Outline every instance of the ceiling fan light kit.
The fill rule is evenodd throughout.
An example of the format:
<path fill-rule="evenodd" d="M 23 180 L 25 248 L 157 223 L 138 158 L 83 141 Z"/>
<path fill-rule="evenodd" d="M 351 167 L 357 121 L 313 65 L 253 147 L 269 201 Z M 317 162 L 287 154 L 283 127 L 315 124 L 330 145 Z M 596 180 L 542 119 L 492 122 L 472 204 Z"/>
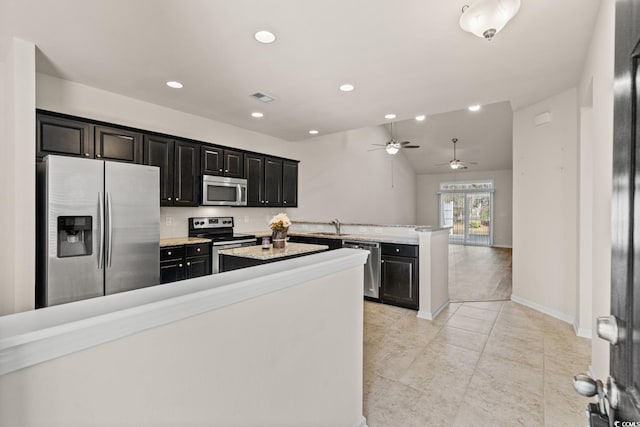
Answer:
<path fill-rule="evenodd" d="M 411 145 L 411 142 L 407 141 L 399 142 L 394 139 L 393 134 L 393 122 L 390 123 L 390 140 L 383 144 L 371 144 L 381 148 L 375 148 L 368 151 L 373 151 L 377 150 L 384 149 L 388 154 L 393 155 L 397 154 L 400 149 L 411 148 L 421 148 L 417 145 Z"/>
<path fill-rule="evenodd" d="M 515 15 L 518 11 L 520 7 L 520 0 L 477 0 L 471 4 L 463 7 L 459 23 L 460 26 L 463 30 L 490 41 Z"/>

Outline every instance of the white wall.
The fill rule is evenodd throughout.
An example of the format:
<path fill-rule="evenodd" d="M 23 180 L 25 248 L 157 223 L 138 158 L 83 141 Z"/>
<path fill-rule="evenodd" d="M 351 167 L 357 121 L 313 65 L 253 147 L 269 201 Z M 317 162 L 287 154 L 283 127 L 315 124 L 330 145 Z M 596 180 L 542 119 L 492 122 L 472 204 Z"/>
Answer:
<path fill-rule="evenodd" d="M 266 294 L 105 343 L 6 374 L 0 378 L 0 426 L 150 426 L 346 426 L 366 425 L 362 416 L 363 268 L 359 265 Z M 244 290 L 257 284 L 253 281 L 243 283 Z"/>
<path fill-rule="evenodd" d="M 591 258 L 590 271 L 586 271 L 585 292 L 588 292 L 589 279 L 592 284 L 591 319 L 584 319 L 592 325 L 583 325 L 595 331 L 595 317 L 610 315 L 611 235 L 611 209 L 613 122 L 614 55 L 615 23 L 615 0 L 602 0 L 599 12 L 583 73 L 579 85 L 579 95 L 583 106 L 592 105 L 581 119 L 582 129 L 588 129 L 587 133 L 581 136 L 581 147 L 588 154 L 583 159 L 589 162 L 583 166 L 592 171 L 592 178 L 584 184 L 592 188 L 591 196 L 580 206 L 584 209 L 591 209 L 590 215 L 586 215 L 585 233 L 590 234 L 590 238 L 580 242 L 580 254 L 587 262 Z M 609 372 L 609 343 L 595 337 L 592 342 L 592 372 L 598 378 L 606 378 Z"/>
<path fill-rule="evenodd" d="M 494 200 L 493 245 L 503 247 L 512 247 L 512 170 L 500 170 L 498 171 L 469 171 L 450 173 L 417 175 L 417 220 L 419 224 L 431 225 L 435 227 L 439 226 L 439 203 L 438 198 L 439 186 L 441 182 L 446 182 L 493 179 L 495 191 L 493 195 Z"/>
<path fill-rule="evenodd" d="M 354 130 L 298 142 L 289 142 L 222 123 L 46 75 L 37 74 L 37 104 L 39 108 L 155 131 L 188 138 L 300 160 L 299 181 L 299 208 L 278 209 L 246 208 L 161 208 L 161 237 L 174 237 L 187 235 L 186 217 L 228 214 L 235 217 L 238 231 L 256 231 L 267 229 L 269 219 L 284 209 L 292 219 L 329 221 L 337 216 L 341 221 L 414 224 L 415 220 L 415 175 L 403 155 L 389 156 L 383 151 L 367 152 L 371 143 L 382 143 L 388 139 L 388 133 L 382 128 L 377 127 Z"/>
<path fill-rule="evenodd" d="M 35 302 L 35 270 L 35 143 L 35 50 L 35 46 L 31 43 L 15 38 L 9 42 L 9 47 L 2 74 L 3 87 L 2 92 L 2 150 L 3 154 L 0 158 L 0 179 L 3 184 L 0 193 L 2 204 L 0 216 L 3 226 L 3 237 L 0 252 L 0 315 L 33 309 Z"/>
<path fill-rule="evenodd" d="M 402 151 L 395 155 L 388 155 L 385 150 L 369 151 L 373 144 L 384 144 L 390 137 L 385 127 L 368 127 L 314 138 L 299 142 L 297 158 L 303 160 L 300 176 L 303 191 L 299 195 L 299 208 L 291 214 L 294 219 L 329 221 L 336 217 L 343 222 L 391 224 L 416 224 L 416 176 Z"/>
<path fill-rule="evenodd" d="M 552 315 L 573 323 L 576 315 L 578 200 L 577 168 L 578 160 L 578 116 L 577 93 L 575 89 L 571 89 L 514 113 L 513 180 L 513 299 L 542 308 Z M 538 126 L 534 125 L 534 117 L 544 112 L 551 112 L 552 122 Z"/>

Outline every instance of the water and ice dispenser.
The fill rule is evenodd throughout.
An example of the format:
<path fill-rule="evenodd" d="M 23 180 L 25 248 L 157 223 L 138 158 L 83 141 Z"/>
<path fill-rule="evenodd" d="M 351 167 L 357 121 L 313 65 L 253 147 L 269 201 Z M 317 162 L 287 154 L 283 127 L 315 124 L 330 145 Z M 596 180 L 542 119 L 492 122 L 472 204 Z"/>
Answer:
<path fill-rule="evenodd" d="M 58 216 L 58 225 L 57 254 L 58 258 L 69 257 L 87 256 L 92 254 L 92 216 Z"/>

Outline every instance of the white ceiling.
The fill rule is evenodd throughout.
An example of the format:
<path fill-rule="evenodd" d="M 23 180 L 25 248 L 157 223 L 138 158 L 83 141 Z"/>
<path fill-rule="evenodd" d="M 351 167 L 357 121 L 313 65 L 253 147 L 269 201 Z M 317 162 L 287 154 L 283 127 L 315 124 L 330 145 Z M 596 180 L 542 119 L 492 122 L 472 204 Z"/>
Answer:
<path fill-rule="evenodd" d="M 401 120 L 463 109 L 470 104 L 498 104 L 496 115 L 503 114 L 508 101 L 514 110 L 576 85 L 583 64 L 600 0 L 523 0 L 519 13 L 490 43 L 461 30 L 458 24 L 462 6 L 472 0 L 160 0 L 0 0 L 0 53 L 11 35 L 34 42 L 38 47 L 37 65 L 38 71 L 293 141 L 309 138 L 309 129 L 318 129 L 321 135 L 389 122 L 382 117 L 391 111 Z M 411 157 L 417 171 L 430 171 L 431 153 L 444 148 L 453 136 L 460 138 L 460 159 L 489 164 L 477 148 L 481 139 L 497 143 L 492 134 L 479 139 L 466 115 L 458 111 L 452 118 L 440 120 L 446 128 L 422 134 L 408 124 L 398 126 L 398 139 L 411 139 L 422 144 L 420 159 Z M 254 32 L 263 29 L 274 31 L 278 38 L 275 44 L 261 45 L 253 39 Z M 266 105 L 248 96 L 259 90 L 278 100 Z M 166 80 L 178 80 L 185 84 L 181 91 L 165 87 Z M 339 92 L 338 86 L 347 81 L 357 86 L 352 93 Z M 261 119 L 250 118 L 250 112 L 260 110 L 266 115 Z M 493 126 L 484 125 L 483 130 L 494 131 Z"/>

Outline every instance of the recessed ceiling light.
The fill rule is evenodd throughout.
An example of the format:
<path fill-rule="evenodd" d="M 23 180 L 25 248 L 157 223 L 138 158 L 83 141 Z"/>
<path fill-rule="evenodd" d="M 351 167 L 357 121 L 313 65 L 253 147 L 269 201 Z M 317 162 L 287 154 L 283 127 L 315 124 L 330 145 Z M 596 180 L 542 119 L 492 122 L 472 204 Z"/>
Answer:
<path fill-rule="evenodd" d="M 255 112 L 251 113 L 251 116 L 255 118 L 261 118 L 265 115 L 263 113 L 259 112 Z"/>
<path fill-rule="evenodd" d="M 419 115 L 415 117 L 415 120 L 418 121 L 423 121 L 427 118 L 426 117 L 425 115 Z"/>
<path fill-rule="evenodd" d="M 175 89 L 183 88 L 183 84 L 177 81 L 168 81 L 167 80 L 166 85 L 172 88 L 177 88 Z"/>
<path fill-rule="evenodd" d="M 276 36 L 272 32 L 264 30 L 262 30 L 255 33 L 254 36 L 257 41 L 261 43 L 268 44 L 272 43 L 276 40 Z"/>
<path fill-rule="evenodd" d="M 396 117 L 396 115 L 392 113 L 384 115 L 385 119 L 395 119 Z"/>
<path fill-rule="evenodd" d="M 473 112 L 479 111 L 481 107 L 480 105 L 471 105 L 473 106 L 469 106 L 468 109 Z"/>
<path fill-rule="evenodd" d="M 354 90 L 354 86 L 351 84 L 350 84 L 346 83 L 348 84 L 343 84 L 338 88 L 342 91 L 345 92 L 349 92 Z"/>
<path fill-rule="evenodd" d="M 309 130 L 309 134 L 315 135 L 319 134 L 319 131 L 317 130 Z"/>

